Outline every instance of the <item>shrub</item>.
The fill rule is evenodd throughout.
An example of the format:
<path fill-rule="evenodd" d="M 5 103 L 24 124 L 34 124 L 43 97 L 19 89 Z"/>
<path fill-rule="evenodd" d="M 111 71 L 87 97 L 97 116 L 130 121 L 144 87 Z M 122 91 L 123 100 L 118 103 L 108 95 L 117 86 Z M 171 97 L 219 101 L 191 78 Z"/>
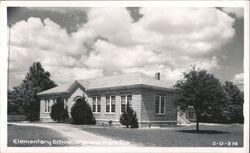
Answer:
<path fill-rule="evenodd" d="M 62 113 L 62 119 L 64 120 L 69 118 L 69 114 L 67 108 L 65 108 Z"/>
<path fill-rule="evenodd" d="M 136 111 L 132 117 L 131 122 L 131 128 L 138 128 L 139 127 L 138 122 L 137 116 L 136 113 Z"/>
<path fill-rule="evenodd" d="M 138 121 L 136 113 L 129 105 L 129 104 L 125 106 L 125 110 L 120 117 L 120 123 L 128 128 L 130 127 L 132 128 L 136 128 L 140 127 L 138 125 Z"/>
<path fill-rule="evenodd" d="M 95 118 L 94 117 L 90 106 L 85 99 L 86 98 L 82 98 L 77 100 L 76 101 L 72 107 L 71 110 L 71 115 L 73 120 L 73 124 L 88 125 L 92 125 L 96 124 Z"/>
<path fill-rule="evenodd" d="M 67 109 L 64 109 L 64 102 L 62 98 L 61 97 L 57 98 L 57 99 L 56 103 L 53 104 L 51 108 L 51 112 L 50 115 L 53 120 L 56 121 L 60 122 L 68 118 L 69 117 Z"/>

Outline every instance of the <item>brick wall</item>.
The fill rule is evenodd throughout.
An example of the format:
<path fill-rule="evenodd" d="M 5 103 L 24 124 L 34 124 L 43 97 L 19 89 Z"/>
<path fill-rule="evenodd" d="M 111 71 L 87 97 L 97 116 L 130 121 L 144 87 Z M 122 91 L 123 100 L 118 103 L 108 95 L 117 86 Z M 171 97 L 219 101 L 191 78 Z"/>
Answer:
<path fill-rule="evenodd" d="M 161 124 L 165 122 L 171 122 L 177 120 L 177 109 L 173 99 L 175 95 L 171 92 L 160 90 L 144 88 L 134 87 L 136 88 L 109 89 L 103 90 L 94 90 L 86 92 L 79 88 L 77 88 L 73 91 L 72 95 L 64 95 L 65 97 L 69 96 L 67 104 L 68 108 L 69 115 L 74 102 L 73 102 L 75 97 L 81 96 L 85 94 L 90 105 L 92 108 L 92 97 L 96 96 L 101 98 L 101 112 L 95 113 L 94 114 L 97 122 L 107 122 L 111 120 L 115 123 L 119 123 L 119 119 L 121 114 L 121 95 L 132 95 L 132 108 L 136 111 L 139 122 L 141 126 L 144 123 L 149 124 L 147 123 L 153 122 L 157 124 Z M 166 96 L 165 115 L 156 115 L 155 110 L 155 96 L 157 95 Z M 116 104 L 115 109 L 115 113 L 106 113 L 106 96 L 115 96 Z M 45 97 L 41 99 L 40 106 L 40 116 L 41 120 L 47 121 L 51 121 L 49 113 L 44 113 L 44 105 L 45 101 L 44 100 Z M 49 98 L 55 98 L 54 96 Z"/>
<path fill-rule="evenodd" d="M 142 95 L 141 114 L 141 121 L 176 121 L 177 119 L 177 108 L 174 102 L 174 98 L 175 94 L 173 92 L 169 92 L 160 90 L 152 89 L 148 89 L 144 88 L 143 90 L 142 88 Z M 165 114 L 166 115 L 157 115 L 155 111 L 155 99 L 156 95 L 164 96 L 166 97 Z"/>
<path fill-rule="evenodd" d="M 119 120 L 121 113 L 121 96 L 124 95 L 132 95 L 132 106 L 135 111 L 136 111 L 138 117 L 139 114 L 140 116 L 140 111 L 141 111 L 140 107 L 141 103 L 141 98 L 140 89 L 136 88 L 129 88 L 131 89 L 123 88 L 125 89 L 107 90 L 100 90 L 92 91 L 88 92 L 88 97 L 91 107 L 92 105 L 92 98 L 93 96 L 97 96 L 101 97 L 101 112 L 97 113 L 94 113 L 94 115 L 97 121 L 103 122 L 112 120 L 114 122 L 119 122 Z M 106 96 L 115 96 L 116 98 L 115 113 L 106 113 Z"/>

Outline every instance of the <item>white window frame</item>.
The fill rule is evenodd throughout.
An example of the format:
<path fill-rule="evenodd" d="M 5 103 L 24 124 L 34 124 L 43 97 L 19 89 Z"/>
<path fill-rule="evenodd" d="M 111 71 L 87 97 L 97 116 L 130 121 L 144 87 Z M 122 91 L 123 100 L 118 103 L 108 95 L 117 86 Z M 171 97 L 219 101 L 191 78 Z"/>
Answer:
<path fill-rule="evenodd" d="M 128 102 L 128 98 L 126 97 L 131 96 L 131 101 L 130 105 L 132 108 L 132 98 L 133 100 L 132 96 L 133 98 L 132 94 L 124 94 L 119 97 L 125 96 L 125 106 L 126 106 Z M 121 98 L 120 111 L 121 115 L 122 113 L 122 98 Z"/>
<path fill-rule="evenodd" d="M 98 114 L 101 113 L 101 97 L 99 96 L 93 96 L 92 99 L 92 110 L 94 114 Z M 98 98 L 100 98 L 100 110 L 98 113 Z M 95 110 L 93 110 L 93 105 L 94 103 L 96 107 L 95 106 Z M 94 100 L 95 97 L 95 102 Z"/>
<path fill-rule="evenodd" d="M 110 95 L 106 96 L 105 107 L 105 114 L 115 114 L 116 110 L 116 96 L 114 95 Z M 115 112 L 112 112 L 112 97 L 115 97 Z M 109 97 L 108 101 L 109 99 L 109 107 L 110 105 L 109 109 L 108 113 L 106 107 L 107 105 L 107 98 L 108 96 Z"/>
<path fill-rule="evenodd" d="M 156 105 L 156 97 L 159 97 L 159 104 L 158 113 L 156 113 L 156 109 L 155 111 L 156 115 L 165 115 L 166 109 L 165 111 L 166 107 L 166 96 L 158 95 L 156 95 L 155 98 L 155 110 L 156 108 L 157 110 Z M 164 98 L 164 110 L 163 108 L 164 112 L 162 114 L 161 109 L 161 99 Z"/>
<path fill-rule="evenodd" d="M 51 112 L 50 103 L 50 99 L 45 99 L 45 102 L 44 113 L 50 113 Z M 50 108 L 50 109 L 49 110 L 49 108 Z"/>

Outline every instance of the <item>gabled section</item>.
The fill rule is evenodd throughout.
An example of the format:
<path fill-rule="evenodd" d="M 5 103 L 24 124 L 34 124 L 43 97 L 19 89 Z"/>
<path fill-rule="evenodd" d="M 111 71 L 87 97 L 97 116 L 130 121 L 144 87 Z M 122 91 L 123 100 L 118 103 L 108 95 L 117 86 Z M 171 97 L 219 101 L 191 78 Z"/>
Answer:
<path fill-rule="evenodd" d="M 80 84 L 76 79 L 74 82 L 69 84 L 70 83 L 65 84 L 49 89 L 42 92 L 38 93 L 38 96 L 56 95 L 66 94 L 69 95 L 73 93 L 76 89 L 77 88 L 79 87 L 80 89 L 85 90 L 85 87 Z"/>

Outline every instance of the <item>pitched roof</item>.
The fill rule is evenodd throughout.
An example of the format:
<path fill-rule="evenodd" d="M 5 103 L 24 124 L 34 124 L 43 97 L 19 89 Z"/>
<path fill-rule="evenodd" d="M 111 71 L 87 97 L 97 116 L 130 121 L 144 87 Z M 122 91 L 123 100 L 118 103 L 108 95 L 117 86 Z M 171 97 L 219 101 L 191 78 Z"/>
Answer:
<path fill-rule="evenodd" d="M 59 93 L 57 94 L 61 93 L 65 93 L 70 90 L 68 89 L 71 87 L 73 83 L 72 82 L 70 83 L 66 83 L 56 87 L 46 90 L 42 92 L 38 93 L 38 95 L 48 94 L 55 93 Z"/>
<path fill-rule="evenodd" d="M 100 89 L 106 88 L 121 87 L 131 86 L 138 85 L 142 85 L 161 88 L 169 89 L 171 88 L 167 82 L 155 79 L 154 77 L 151 77 L 142 73 L 138 72 L 133 72 L 135 73 L 129 73 L 112 76 L 101 77 L 97 78 L 82 80 L 77 80 L 77 82 L 87 90 Z M 60 93 L 67 93 L 73 85 L 75 82 L 72 84 L 65 84 L 61 86 L 56 87 L 39 93 L 39 95 L 47 94 Z"/>

